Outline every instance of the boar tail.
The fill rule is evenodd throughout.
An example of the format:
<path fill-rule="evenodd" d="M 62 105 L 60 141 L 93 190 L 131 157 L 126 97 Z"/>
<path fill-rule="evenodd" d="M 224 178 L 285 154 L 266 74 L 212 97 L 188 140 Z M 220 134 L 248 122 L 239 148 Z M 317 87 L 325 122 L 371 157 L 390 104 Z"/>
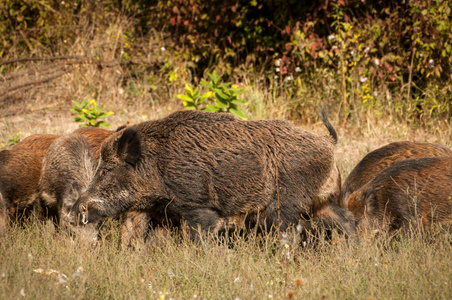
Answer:
<path fill-rule="evenodd" d="M 334 128 L 329 121 L 328 116 L 326 110 L 322 108 L 320 111 L 321 118 L 323 122 L 327 129 L 328 129 L 329 133 L 333 139 L 334 144 L 337 144 L 338 138 L 337 134 Z"/>

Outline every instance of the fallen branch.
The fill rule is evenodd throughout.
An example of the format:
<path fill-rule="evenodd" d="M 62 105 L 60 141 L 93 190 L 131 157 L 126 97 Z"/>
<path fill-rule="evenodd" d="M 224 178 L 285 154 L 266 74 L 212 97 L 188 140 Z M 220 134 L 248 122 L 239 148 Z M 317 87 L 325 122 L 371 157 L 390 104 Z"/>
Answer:
<path fill-rule="evenodd" d="M 21 89 L 34 85 L 38 85 L 52 80 L 56 78 L 60 77 L 71 71 L 69 70 L 64 70 L 52 76 L 47 77 L 42 79 L 26 82 L 27 83 L 17 85 L 12 87 L 5 91 L 0 91 L 0 93 L 3 95 L 0 97 L 0 101 L 3 101 L 10 93 L 15 91 Z"/>
<path fill-rule="evenodd" d="M 40 67 L 39 70 L 28 70 L 14 74 L 9 75 L 5 76 L 2 78 L 0 80 L 2 83 L 6 83 L 8 81 L 14 80 L 18 78 L 30 76 L 37 76 L 37 74 L 41 75 L 41 76 L 46 74 L 44 73 L 54 72 L 59 70 L 57 69 L 61 69 L 61 66 L 66 64 L 55 64 L 44 67 Z"/>
<path fill-rule="evenodd" d="M 13 64 L 19 62 L 40 61 L 47 61 L 64 60 L 77 59 L 82 60 L 86 60 L 86 62 L 100 64 L 100 62 L 87 57 L 79 56 L 57 56 L 53 57 L 40 57 L 20 58 L 3 62 L 0 62 L 0 66 L 2 65 Z"/>

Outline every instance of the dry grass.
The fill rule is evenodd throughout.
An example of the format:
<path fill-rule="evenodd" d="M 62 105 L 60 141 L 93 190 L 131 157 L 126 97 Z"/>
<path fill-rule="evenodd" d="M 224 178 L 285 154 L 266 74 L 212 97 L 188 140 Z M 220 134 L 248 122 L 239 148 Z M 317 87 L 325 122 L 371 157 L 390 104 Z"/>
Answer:
<path fill-rule="evenodd" d="M 279 245 L 277 236 L 270 234 L 262 236 L 248 235 L 248 239 L 236 238 L 230 248 L 210 240 L 201 246 L 186 239 L 185 234 L 174 233 L 165 237 L 155 237 L 152 244 L 140 244 L 133 249 L 122 250 L 118 245 L 118 229 L 112 221 L 104 228 L 102 241 L 96 246 L 77 240 L 72 240 L 65 233 L 53 234 L 40 224 L 33 223 L 24 229 L 11 228 L 0 247 L 0 296 L 5 299 L 23 298 L 34 299 L 103 299 L 107 298 L 194 299 L 282 299 L 292 297 L 296 299 L 432 299 L 449 299 L 452 295 L 450 279 L 452 275 L 451 231 L 442 229 L 426 235 L 415 235 L 409 238 L 391 239 L 386 236 L 369 236 L 362 238 L 359 244 L 348 246 L 342 238 L 338 237 L 330 244 L 323 244 L 315 248 L 292 248 Z"/>

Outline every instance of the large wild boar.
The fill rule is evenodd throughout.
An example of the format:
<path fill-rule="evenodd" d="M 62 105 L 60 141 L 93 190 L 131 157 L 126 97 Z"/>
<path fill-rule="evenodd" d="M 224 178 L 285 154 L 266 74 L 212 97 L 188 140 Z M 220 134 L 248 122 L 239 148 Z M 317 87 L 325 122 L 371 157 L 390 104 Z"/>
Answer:
<path fill-rule="evenodd" d="M 406 231 L 410 224 L 428 226 L 435 222 L 450 222 L 452 218 L 452 157 L 429 157 L 404 160 L 395 163 L 380 173 L 367 184 L 356 191 L 349 198 L 349 208 L 355 216 L 358 226 L 362 228 L 380 228 L 386 225 L 392 230 L 401 228 Z"/>
<path fill-rule="evenodd" d="M 35 200 L 38 188 L 38 183 L 41 171 L 42 160 L 49 146 L 59 136 L 43 134 L 45 135 L 35 135 L 28 137 L 8 150 L 4 150 L 0 152 L 0 191 L 2 203 L 0 205 L 0 226 L 6 226 L 8 217 L 20 217 L 27 216 L 34 210 Z M 4 231 L 4 228 L 0 229 L 0 231 Z"/>
<path fill-rule="evenodd" d="M 250 217 L 258 222 L 262 219 L 284 231 L 290 224 L 306 224 L 309 220 L 319 218 L 325 225 L 340 226 L 347 234 L 354 235 L 355 229 L 351 214 L 339 208 L 336 203 L 340 193 L 340 175 L 333 157 L 333 149 L 337 138 L 336 133 L 327 119 L 326 114 L 321 114 L 331 136 L 319 136 L 301 129 L 286 121 L 242 121 L 230 115 L 195 111 L 179 111 L 163 119 L 136 124 L 114 134 L 102 144 L 100 164 L 88 189 L 73 207 L 72 222 L 78 220 L 84 224 L 97 222 L 106 217 L 114 217 L 126 211 L 148 212 L 154 222 L 167 223 L 178 226 L 182 220 L 186 221 L 196 239 L 198 232 L 216 232 L 224 229 L 240 218 Z"/>
<path fill-rule="evenodd" d="M 452 151 L 446 147 L 439 145 L 427 143 L 421 143 L 405 141 L 401 142 L 394 142 L 377 149 L 367 154 L 355 167 L 351 172 L 345 181 L 342 188 L 342 193 L 340 206 L 345 209 L 348 209 L 348 200 L 351 194 L 362 187 L 382 171 L 397 161 L 414 158 L 431 157 L 452 157 Z"/>

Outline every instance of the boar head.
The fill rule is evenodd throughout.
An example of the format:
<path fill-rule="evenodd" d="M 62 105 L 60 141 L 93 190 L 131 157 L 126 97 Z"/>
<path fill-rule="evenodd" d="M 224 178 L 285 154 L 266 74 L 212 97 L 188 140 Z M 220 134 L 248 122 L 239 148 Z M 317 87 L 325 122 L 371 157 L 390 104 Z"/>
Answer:
<path fill-rule="evenodd" d="M 152 198 L 153 191 L 158 190 L 159 182 L 157 175 L 155 164 L 152 159 L 145 159 L 143 152 L 143 138 L 137 128 L 131 126 L 117 133 L 105 140 L 101 147 L 101 159 L 97 170 L 88 188 L 80 197 L 74 205 L 70 217 L 72 224 L 80 223 L 84 224 L 93 223 L 97 223 L 106 217 L 115 217 L 126 211 L 143 211 L 147 209 L 148 203 L 148 199 Z"/>

